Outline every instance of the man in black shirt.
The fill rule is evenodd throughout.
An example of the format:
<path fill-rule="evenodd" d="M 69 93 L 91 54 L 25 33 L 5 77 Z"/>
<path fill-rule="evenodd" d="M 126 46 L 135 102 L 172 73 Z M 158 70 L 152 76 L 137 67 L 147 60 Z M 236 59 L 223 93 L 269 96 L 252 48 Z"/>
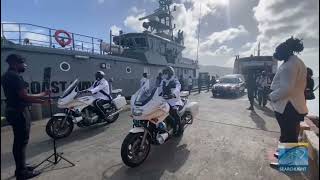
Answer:
<path fill-rule="evenodd" d="M 34 167 L 28 166 L 26 164 L 26 147 L 28 143 L 30 131 L 30 120 L 28 117 L 28 112 L 26 109 L 27 106 L 32 103 L 43 103 L 47 102 L 41 99 L 49 94 L 49 91 L 34 95 L 27 94 L 26 83 L 20 74 L 24 72 L 26 65 L 23 57 L 16 54 L 12 54 L 7 57 L 6 61 L 9 65 L 9 69 L 2 75 L 1 80 L 1 84 L 3 88 L 4 93 L 6 97 L 6 119 L 12 127 L 14 135 L 13 150 L 13 154 L 16 165 L 16 170 L 15 172 L 16 178 L 20 180 L 27 179 L 34 177 L 41 173 L 34 171 Z"/>
<path fill-rule="evenodd" d="M 256 80 L 255 75 L 253 70 L 249 70 L 248 72 L 246 81 L 248 94 L 248 98 L 250 103 L 250 107 L 246 109 L 250 110 L 254 110 L 254 93 L 256 85 Z"/>

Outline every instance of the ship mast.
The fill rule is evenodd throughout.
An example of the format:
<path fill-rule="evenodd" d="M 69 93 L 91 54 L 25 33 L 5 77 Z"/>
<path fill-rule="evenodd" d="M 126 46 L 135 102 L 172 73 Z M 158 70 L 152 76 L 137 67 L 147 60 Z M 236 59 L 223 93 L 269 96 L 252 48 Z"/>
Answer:
<path fill-rule="evenodd" d="M 201 16 L 201 4 L 200 2 L 200 7 L 199 20 L 198 29 L 197 42 L 198 40 L 197 45 L 197 56 L 196 59 L 198 63 L 199 60 L 199 52 L 200 38 L 200 30 Z"/>
<path fill-rule="evenodd" d="M 166 38 L 172 40 L 174 40 L 173 31 L 175 29 L 175 25 L 173 26 L 172 22 L 174 18 L 172 15 L 172 11 L 171 11 L 170 7 L 173 3 L 172 0 L 159 0 L 159 8 L 154 11 L 155 12 L 151 14 L 141 18 L 139 18 L 140 21 L 143 20 L 147 19 L 149 21 L 143 23 L 143 27 L 147 30 L 145 31 L 150 31 L 151 33 L 156 32 L 154 33 L 158 35 Z M 174 7 L 173 12 L 177 9 Z"/>

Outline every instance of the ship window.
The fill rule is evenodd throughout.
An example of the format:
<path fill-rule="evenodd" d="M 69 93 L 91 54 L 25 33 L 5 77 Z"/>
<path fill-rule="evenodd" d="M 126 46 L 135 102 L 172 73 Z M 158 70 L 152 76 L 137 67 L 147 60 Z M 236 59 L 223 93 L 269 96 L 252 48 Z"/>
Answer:
<path fill-rule="evenodd" d="M 70 68 L 70 64 L 66 62 L 62 62 L 61 64 L 60 62 L 60 68 L 61 70 L 67 72 L 65 71 L 69 71 L 71 67 Z"/>
<path fill-rule="evenodd" d="M 133 47 L 134 45 L 132 38 L 128 38 L 127 41 L 127 46 L 129 47 Z"/>
<path fill-rule="evenodd" d="M 147 43 L 146 45 L 146 39 L 144 38 L 135 38 L 135 42 L 137 47 L 146 47 Z"/>
<path fill-rule="evenodd" d="M 131 67 L 127 66 L 126 69 L 126 73 L 131 73 Z"/>
<path fill-rule="evenodd" d="M 111 68 L 110 64 L 102 63 L 101 62 L 100 67 L 103 69 L 110 69 Z"/>
<path fill-rule="evenodd" d="M 150 49 L 153 49 L 154 44 L 153 46 L 154 42 L 153 39 L 150 39 L 149 42 L 150 43 L 149 46 Z"/>

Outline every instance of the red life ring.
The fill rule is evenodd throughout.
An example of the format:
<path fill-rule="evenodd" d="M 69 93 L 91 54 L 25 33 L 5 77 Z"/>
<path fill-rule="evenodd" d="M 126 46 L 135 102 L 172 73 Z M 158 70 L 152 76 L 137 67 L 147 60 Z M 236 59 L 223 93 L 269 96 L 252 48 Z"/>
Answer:
<path fill-rule="evenodd" d="M 71 35 L 67 32 L 63 30 L 58 30 L 56 31 L 54 37 L 55 35 L 55 40 L 63 47 L 64 47 L 70 44 L 72 40 Z M 60 34 L 65 34 L 67 37 L 67 41 L 64 41 L 65 38 L 61 38 Z"/>

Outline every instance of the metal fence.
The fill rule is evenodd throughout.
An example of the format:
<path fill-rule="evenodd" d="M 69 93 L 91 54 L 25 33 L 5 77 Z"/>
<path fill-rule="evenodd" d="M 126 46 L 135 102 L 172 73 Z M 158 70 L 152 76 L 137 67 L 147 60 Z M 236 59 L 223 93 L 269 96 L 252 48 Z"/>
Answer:
<path fill-rule="evenodd" d="M 15 44 L 25 45 L 32 46 L 38 46 L 63 49 L 89 52 L 97 54 L 102 54 L 101 44 L 103 40 L 98 38 L 93 37 L 79 34 L 70 32 L 68 32 L 71 37 L 71 43 L 63 48 L 55 39 L 55 32 L 58 30 L 56 29 L 25 23 L 1 23 L 1 37 Z M 64 39 L 70 39 L 67 37 L 59 36 L 59 38 Z"/>

